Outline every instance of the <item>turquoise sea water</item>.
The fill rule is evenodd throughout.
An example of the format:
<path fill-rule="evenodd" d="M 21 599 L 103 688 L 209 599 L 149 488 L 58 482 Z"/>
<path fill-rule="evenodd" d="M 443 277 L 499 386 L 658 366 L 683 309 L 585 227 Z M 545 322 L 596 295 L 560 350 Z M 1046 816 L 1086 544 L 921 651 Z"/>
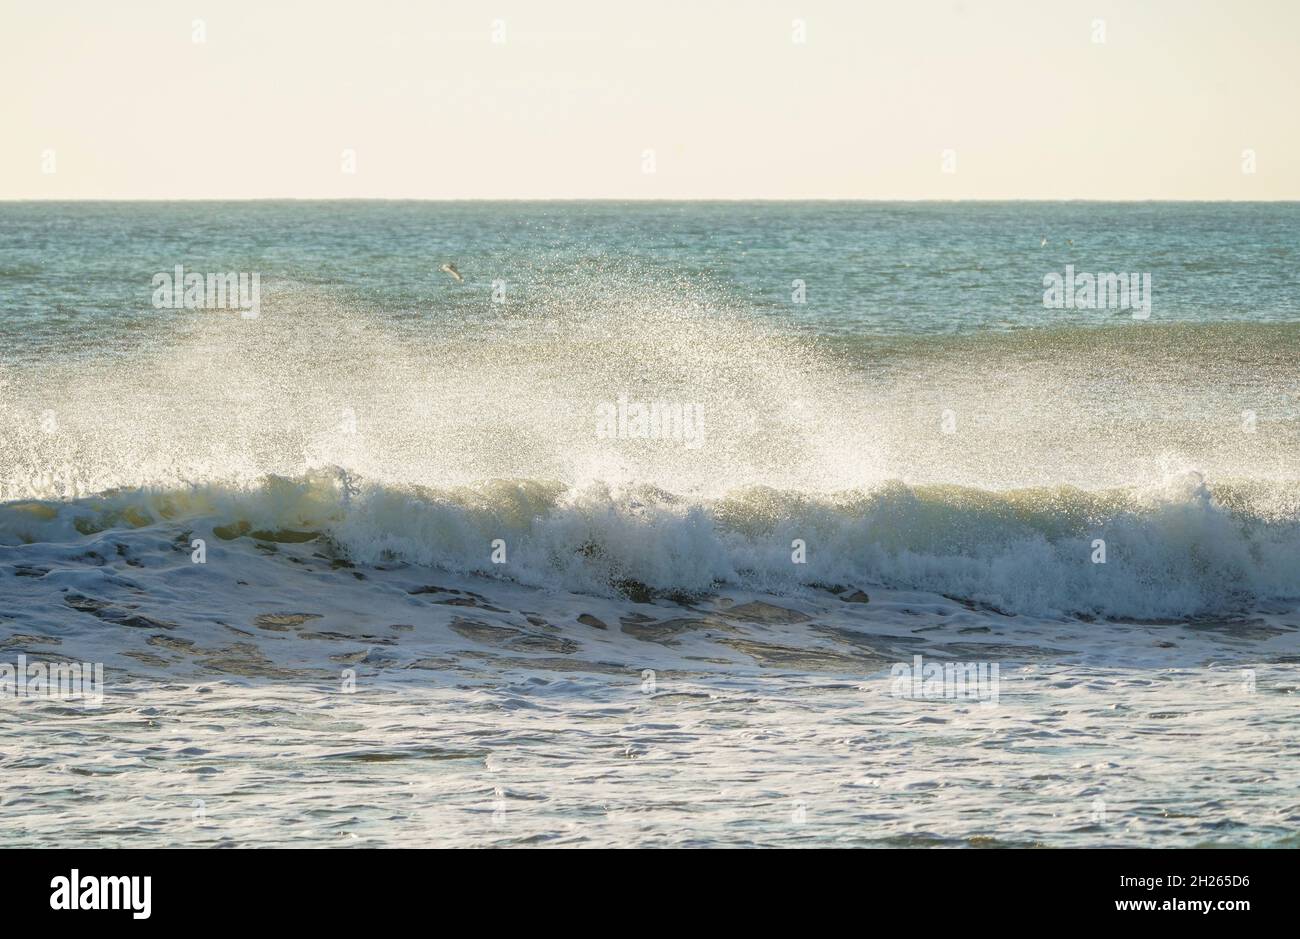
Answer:
<path fill-rule="evenodd" d="M 966 333 L 989 329 L 1087 327 L 1112 323 L 1124 313 L 1044 310 L 1042 277 L 1072 264 L 1080 272 L 1149 272 L 1153 282 L 1155 323 L 1295 323 L 1300 289 L 1300 205 L 1292 203 L 603 203 L 248 202 L 111 203 L 11 203 L 0 205 L 0 328 L 6 357 L 92 342 L 129 342 L 133 331 L 165 329 L 151 303 L 151 275 L 183 263 L 189 271 L 260 271 L 266 293 L 306 287 L 335 292 L 344 301 L 391 316 L 439 320 L 482 313 L 494 280 L 505 280 L 510 302 L 526 305 L 537 296 L 600 290 L 602 278 L 688 285 L 707 284 L 736 303 L 792 329 L 849 336 Z M 437 270 L 451 259 L 468 278 L 459 286 Z M 790 302 L 794 280 L 806 282 L 806 303 Z"/>

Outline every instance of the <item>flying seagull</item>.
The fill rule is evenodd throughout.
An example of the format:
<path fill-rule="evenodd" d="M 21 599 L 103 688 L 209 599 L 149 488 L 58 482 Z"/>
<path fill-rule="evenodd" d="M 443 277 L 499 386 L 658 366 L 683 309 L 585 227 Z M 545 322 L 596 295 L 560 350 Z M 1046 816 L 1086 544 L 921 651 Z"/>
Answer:
<path fill-rule="evenodd" d="M 1044 247 L 1047 245 L 1047 241 L 1046 237 L 1043 237 L 1040 243 L 1040 248 Z"/>
<path fill-rule="evenodd" d="M 448 262 L 441 265 L 440 270 L 446 273 L 452 277 L 458 282 L 463 282 L 463 278 L 453 262 Z"/>

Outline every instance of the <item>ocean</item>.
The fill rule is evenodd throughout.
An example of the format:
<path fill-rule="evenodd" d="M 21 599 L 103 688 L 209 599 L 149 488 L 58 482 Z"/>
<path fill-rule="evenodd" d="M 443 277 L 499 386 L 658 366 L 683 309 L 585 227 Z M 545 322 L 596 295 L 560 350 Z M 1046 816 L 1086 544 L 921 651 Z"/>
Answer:
<path fill-rule="evenodd" d="M 1300 203 L 458 202 L 0 202 L 0 748 L 11 844 L 151 845 L 1296 845 L 1300 770 L 1292 739 L 1300 638 Z M 77 663 L 104 676 L 95 693 L 57 693 L 27 677 Z"/>

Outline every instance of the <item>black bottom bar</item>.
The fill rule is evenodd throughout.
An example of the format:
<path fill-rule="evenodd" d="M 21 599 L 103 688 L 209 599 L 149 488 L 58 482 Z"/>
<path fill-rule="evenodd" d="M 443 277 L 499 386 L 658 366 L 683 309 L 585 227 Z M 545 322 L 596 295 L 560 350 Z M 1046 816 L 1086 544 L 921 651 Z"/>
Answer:
<path fill-rule="evenodd" d="M 1274 917 L 1293 909 L 1296 855 L 1286 851 L 971 850 L 967 851 L 560 851 L 546 854 L 520 851 L 142 851 L 39 850 L 3 853 L 7 924 L 77 918 L 77 926 L 111 920 L 127 926 L 311 925 L 378 928 L 376 917 L 396 914 L 489 917 L 493 926 L 512 921 L 536 925 L 564 911 L 563 920 L 652 923 L 688 905 L 729 921 L 765 920 L 775 908 L 840 917 L 893 909 L 920 920 L 957 926 L 1009 915 L 1040 914 L 1040 927 L 1104 920 L 1187 921 L 1191 916 L 1229 929 L 1254 913 Z"/>

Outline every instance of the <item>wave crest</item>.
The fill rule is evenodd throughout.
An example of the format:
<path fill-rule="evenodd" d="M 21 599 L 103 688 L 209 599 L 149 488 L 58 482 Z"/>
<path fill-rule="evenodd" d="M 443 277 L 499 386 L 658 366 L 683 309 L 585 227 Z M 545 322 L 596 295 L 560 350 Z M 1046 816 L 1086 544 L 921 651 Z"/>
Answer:
<path fill-rule="evenodd" d="M 338 470 L 296 478 L 270 477 L 256 485 L 120 490 L 78 500 L 13 502 L 0 505 L 0 543 L 74 540 L 112 529 L 172 523 L 220 537 L 289 538 L 291 533 L 326 536 L 355 563 L 401 562 L 506 579 L 533 586 L 592 593 L 692 594 L 725 585 L 776 593 L 798 592 L 812 585 L 881 585 L 947 594 L 1022 615 L 1151 619 L 1236 614 L 1300 601 L 1300 485 L 1288 482 L 1225 482 L 1211 486 L 1195 472 L 1180 473 L 1149 487 L 1087 491 L 1066 487 L 993 491 L 953 486 L 910 486 L 898 481 L 828 494 L 749 486 L 712 499 L 677 494 L 656 486 L 499 480 L 452 488 L 368 484 Z M 493 562 L 494 542 L 504 545 L 504 563 Z"/>

